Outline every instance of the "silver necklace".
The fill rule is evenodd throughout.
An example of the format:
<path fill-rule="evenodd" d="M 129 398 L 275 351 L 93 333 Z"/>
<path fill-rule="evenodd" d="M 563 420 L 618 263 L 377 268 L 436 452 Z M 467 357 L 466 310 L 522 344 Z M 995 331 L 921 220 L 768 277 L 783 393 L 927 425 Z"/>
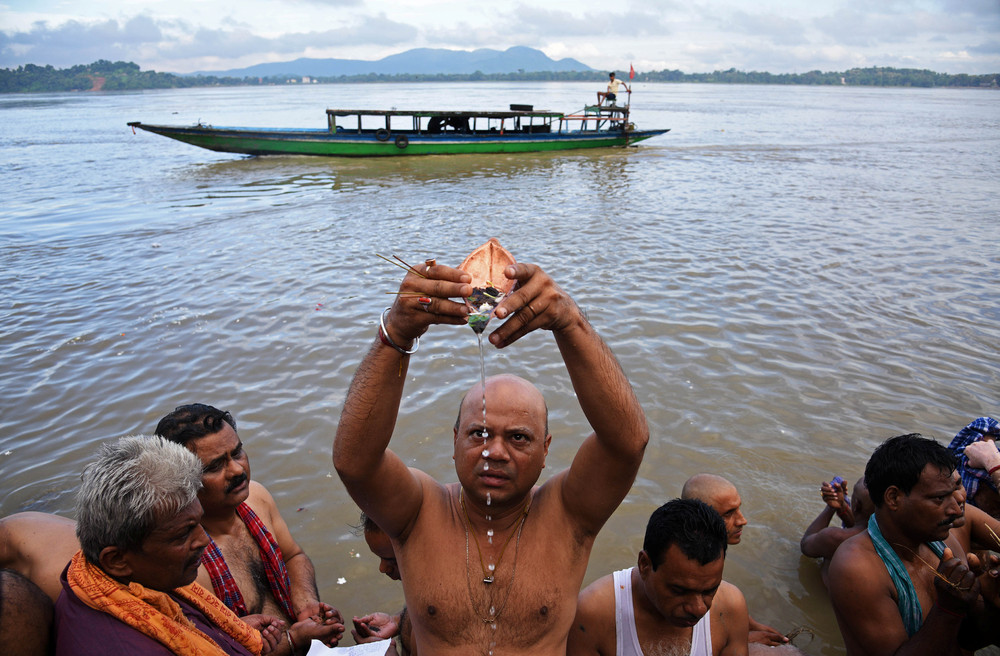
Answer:
<path fill-rule="evenodd" d="M 488 617 L 483 617 L 476 607 L 471 585 L 469 551 L 469 538 L 470 526 L 464 523 L 466 543 L 466 581 L 471 605 L 474 613 L 478 619 L 492 628 L 496 629 L 496 622 L 507 604 L 514 582 L 519 550 L 519 543 L 522 531 L 530 505 L 526 509 L 517 532 L 511 580 L 500 607 L 490 606 Z M 463 494 L 464 488 L 460 492 L 460 501 L 464 504 Z M 492 597 L 492 586 L 489 586 L 491 599 Z"/>

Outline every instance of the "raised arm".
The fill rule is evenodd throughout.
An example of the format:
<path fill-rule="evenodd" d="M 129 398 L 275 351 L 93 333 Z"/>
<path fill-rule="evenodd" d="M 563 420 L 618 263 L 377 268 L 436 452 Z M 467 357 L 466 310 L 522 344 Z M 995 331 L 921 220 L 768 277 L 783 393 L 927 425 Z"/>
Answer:
<path fill-rule="evenodd" d="M 420 476 L 410 470 L 388 447 L 396 421 L 410 357 L 405 351 L 413 352 L 421 335 L 434 323 L 463 324 L 467 311 L 464 305 L 448 299 L 472 294 L 467 273 L 429 261 L 404 277 L 394 305 L 383 315 L 379 331 L 355 375 L 348 392 L 333 445 L 333 462 L 340 477 L 355 502 L 390 536 L 399 537 L 417 514 L 422 497 Z M 429 302 L 426 310 L 421 301 L 426 298 Z"/>
<path fill-rule="evenodd" d="M 842 481 L 838 483 L 821 483 L 821 496 L 826 504 L 824 508 L 806 529 L 800 541 L 800 549 L 803 554 L 809 557 L 831 558 L 839 545 L 859 531 L 836 527 L 830 527 L 829 524 L 835 515 L 841 518 L 845 525 L 853 526 L 854 522 L 853 512 L 847 502 L 846 489 L 846 482 Z M 850 511 L 849 522 L 845 513 L 845 509 Z"/>
<path fill-rule="evenodd" d="M 507 269 L 506 276 L 518 280 L 519 287 L 497 307 L 496 317 L 508 320 L 490 335 L 490 341 L 501 349 L 533 330 L 544 329 L 552 331 L 582 409 L 594 431 L 582 444 L 569 470 L 552 479 L 553 484 L 561 486 L 561 497 L 570 517 L 587 533 L 596 534 L 630 489 L 640 465 L 649 434 L 646 418 L 624 373 L 608 347 L 583 315 L 576 303 L 546 274 L 535 265 L 519 263 Z"/>
<path fill-rule="evenodd" d="M 968 465 L 973 468 L 982 469 L 987 471 L 994 485 L 1000 487 L 1000 452 L 994 441 L 988 440 L 981 440 L 967 445 L 964 452 L 968 459 Z"/>
<path fill-rule="evenodd" d="M 847 482 L 838 478 L 831 482 L 824 482 L 821 486 L 821 495 L 825 503 L 832 508 L 841 520 L 843 527 L 850 527 L 854 525 L 855 521 L 853 509 L 847 491 Z"/>

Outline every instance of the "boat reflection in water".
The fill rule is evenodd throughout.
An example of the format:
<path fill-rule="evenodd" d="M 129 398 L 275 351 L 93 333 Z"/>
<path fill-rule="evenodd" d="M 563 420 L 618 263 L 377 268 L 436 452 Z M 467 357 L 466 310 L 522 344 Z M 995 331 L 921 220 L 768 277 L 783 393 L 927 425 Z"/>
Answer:
<path fill-rule="evenodd" d="M 327 128 L 268 128 L 216 127 L 199 123 L 192 126 L 163 126 L 131 121 L 128 125 L 214 151 L 253 155 L 305 155 L 351 157 L 409 156 L 439 154 L 536 152 L 627 146 L 666 133 L 668 129 L 638 130 L 629 120 L 629 105 L 593 105 L 571 114 L 534 110 L 532 106 L 512 104 L 509 111 L 431 111 L 327 109 Z"/>

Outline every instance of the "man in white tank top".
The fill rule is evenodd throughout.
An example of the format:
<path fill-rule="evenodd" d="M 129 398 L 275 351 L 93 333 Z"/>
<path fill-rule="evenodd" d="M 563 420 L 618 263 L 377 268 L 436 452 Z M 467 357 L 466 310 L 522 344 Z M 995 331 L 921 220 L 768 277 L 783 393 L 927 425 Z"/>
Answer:
<path fill-rule="evenodd" d="M 722 580 L 727 540 L 726 527 L 719 514 L 701 501 L 676 499 L 655 510 L 648 523 L 637 566 L 602 577 L 581 592 L 576 616 L 568 644 L 568 655 L 631 656 L 747 656 L 748 616 L 745 600 L 738 588 Z"/>

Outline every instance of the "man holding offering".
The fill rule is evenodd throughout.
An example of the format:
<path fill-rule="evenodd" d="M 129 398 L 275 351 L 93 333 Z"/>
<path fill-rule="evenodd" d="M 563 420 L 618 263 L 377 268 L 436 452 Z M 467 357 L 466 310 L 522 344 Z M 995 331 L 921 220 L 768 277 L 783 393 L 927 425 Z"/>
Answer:
<path fill-rule="evenodd" d="M 333 457 L 336 469 L 354 500 L 389 536 L 397 558 L 416 644 L 421 652 L 445 655 L 470 653 L 564 655 L 579 592 L 595 536 L 631 488 L 649 437 L 645 417 L 620 366 L 573 300 L 538 266 L 521 263 L 507 265 L 491 286 L 503 289 L 508 282 L 519 285 L 497 304 L 494 315 L 505 322 L 488 337 L 493 346 L 505 348 L 533 330 L 551 330 L 581 406 L 594 432 L 582 442 L 571 466 L 536 487 L 550 444 L 545 402 L 539 390 L 522 378 L 506 374 L 485 381 L 486 414 L 480 384 L 464 396 L 452 436 L 458 483 L 442 484 L 420 470 L 409 468 L 388 447 L 398 413 L 409 361 L 419 338 L 433 324 L 465 325 L 469 311 L 460 300 L 473 294 L 472 275 L 428 260 L 405 275 L 395 304 L 384 313 L 378 336 L 354 376 L 334 442 Z"/>

